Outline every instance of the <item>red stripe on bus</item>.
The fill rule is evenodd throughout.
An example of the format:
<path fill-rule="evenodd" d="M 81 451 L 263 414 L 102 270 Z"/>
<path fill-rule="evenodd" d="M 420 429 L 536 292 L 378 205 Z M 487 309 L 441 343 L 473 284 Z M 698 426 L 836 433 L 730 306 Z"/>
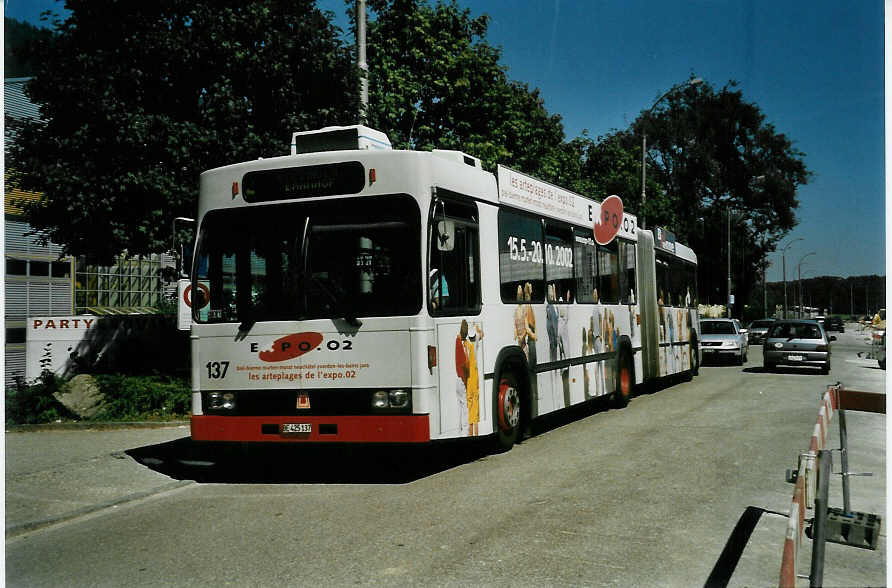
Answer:
<path fill-rule="evenodd" d="M 193 415 L 191 419 L 191 437 L 197 441 L 283 442 L 368 442 L 417 443 L 430 441 L 429 415 L 334 416 L 274 417 L 240 417 L 209 415 Z M 305 434 L 281 434 L 277 431 L 286 423 L 304 423 L 312 425 L 312 432 Z M 263 433 L 264 426 L 275 425 L 275 433 Z"/>

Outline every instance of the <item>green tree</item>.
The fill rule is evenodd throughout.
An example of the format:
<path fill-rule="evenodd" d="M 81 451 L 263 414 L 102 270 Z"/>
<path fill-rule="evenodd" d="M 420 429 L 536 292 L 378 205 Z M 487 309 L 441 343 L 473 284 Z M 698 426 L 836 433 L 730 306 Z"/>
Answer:
<path fill-rule="evenodd" d="M 31 58 L 21 56 L 22 50 L 29 43 L 39 39 L 45 39 L 51 35 L 51 30 L 38 28 L 28 23 L 5 17 L 4 22 L 4 78 L 14 78 L 31 76 L 37 68 L 37 64 Z"/>
<path fill-rule="evenodd" d="M 647 213 L 648 227 L 661 225 L 675 231 L 680 240 L 691 245 L 698 254 L 701 269 L 699 276 L 701 298 L 724 303 L 727 289 L 727 271 L 716 271 L 727 267 L 728 221 L 730 216 L 730 238 L 733 291 L 740 306 L 761 275 L 761 264 L 764 253 L 775 250 L 777 242 L 796 225 L 797 188 L 807 183 L 810 175 L 803 160 L 804 154 L 795 148 L 793 141 L 770 124 L 757 104 L 746 101 L 733 80 L 719 90 L 708 83 L 684 86 L 671 93 L 652 112 L 643 112 L 629 129 L 629 136 L 638 138 L 646 130 L 648 141 L 648 180 L 653 178 L 662 188 L 655 192 L 648 186 Z M 640 176 L 635 181 L 626 173 L 626 191 L 640 190 Z M 632 153 L 634 146 L 627 136 L 626 153 Z"/>
<path fill-rule="evenodd" d="M 12 122 L 16 140 L 7 149 L 8 164 L 21 188 L 42 192 L 45 199 L 27 208 L 28 221 L 43 234 L 70 252 L 108 261 L 125 249 L 133 255 L 161 251 L 169 247 L 171 220 L 177 216 L 194 216 L 199 175 L 203 170 L 239 161 L 287 153 L 291 132 L 355 120 L 356 74 L 350 50 L 342 44 L 329 16 L 319 11 L 313 0 L 261 1 L 160 0 L 147 3 L 123 3 L 116 0 L 66 0 L 71 16 L 57 26 L 54 36 L 26 44 L 25 57 L 40 65 L 27 89 L 46 122 Z"/>
<path fill-rule="evenodd" d="M 500 64 L 501 51 L 485 42 L 488 20 L 486 16 L 472 17 L 470 11 L 459 7 L 454 0 L 431 5 L 425 0 L 371 0 L 369 4 L 373 17 L 369 22 L 368 43 L 370 93 L 369 124 L 387 132 L 395 147 L 428 150 L 434 148 L 460 150 L 480 158 L 488 170 L 499 162 L 554 181 L 566 166 L 563 128 L 560 117 L 547 112 L 537 89 L 530 90 L 526 84 L 509 80 L 504 66 Z"/>

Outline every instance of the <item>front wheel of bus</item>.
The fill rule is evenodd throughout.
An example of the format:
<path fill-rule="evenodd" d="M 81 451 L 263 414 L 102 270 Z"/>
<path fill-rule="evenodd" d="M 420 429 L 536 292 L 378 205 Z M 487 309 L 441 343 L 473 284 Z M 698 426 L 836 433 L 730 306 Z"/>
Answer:
<path fill-rule="evenodd" d="M 502 375 L 500 379 L 496 397 L 494 416 L 495 416 L 495 447 L 497 451 L 508 451 L 518 439 L 521 422 L 521 414 L 522 406 L 520 392 L 516 376 L 510 372 Z"/>

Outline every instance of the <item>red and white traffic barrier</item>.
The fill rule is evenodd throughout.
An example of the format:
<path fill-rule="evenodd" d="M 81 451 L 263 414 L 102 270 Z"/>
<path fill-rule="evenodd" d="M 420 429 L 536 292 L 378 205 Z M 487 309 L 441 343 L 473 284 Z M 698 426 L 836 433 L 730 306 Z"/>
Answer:
<path fill-rule="evenodd" d="M 812 435 L 808 452 L 800 455 L 798 473 L 795 484 L 782 555 L 779 586 L 783 588 L 796 588 L 796 566 L 798 553 L 805 530 L 805 516 L 806 508 L 813 508 L 816 481 L 815 468 L 817 452 L 824 449 L 829 435 L 829 427 L 835 412 L 839 406 L 839 392 L 842 386 L 838 384 L 828 387 L 822 399 L 822 403 Z"/>

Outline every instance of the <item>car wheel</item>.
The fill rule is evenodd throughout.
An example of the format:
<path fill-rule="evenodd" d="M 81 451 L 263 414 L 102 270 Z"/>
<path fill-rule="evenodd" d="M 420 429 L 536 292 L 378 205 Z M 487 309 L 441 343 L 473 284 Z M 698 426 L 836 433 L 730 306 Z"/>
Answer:
<path fill-rule="evenodd" d="M 828 375 L 830 372 L 830 367 L 828 366 L 826 366 L 821 368 L 821 374 L 824 375 Z"/>
<path fill-rule="evenodd" d="M 764 370 L 768 372 L 773 372 L 776 368 L 776 364 L 769 362 L 765 362 L 764 365 Z"/>

